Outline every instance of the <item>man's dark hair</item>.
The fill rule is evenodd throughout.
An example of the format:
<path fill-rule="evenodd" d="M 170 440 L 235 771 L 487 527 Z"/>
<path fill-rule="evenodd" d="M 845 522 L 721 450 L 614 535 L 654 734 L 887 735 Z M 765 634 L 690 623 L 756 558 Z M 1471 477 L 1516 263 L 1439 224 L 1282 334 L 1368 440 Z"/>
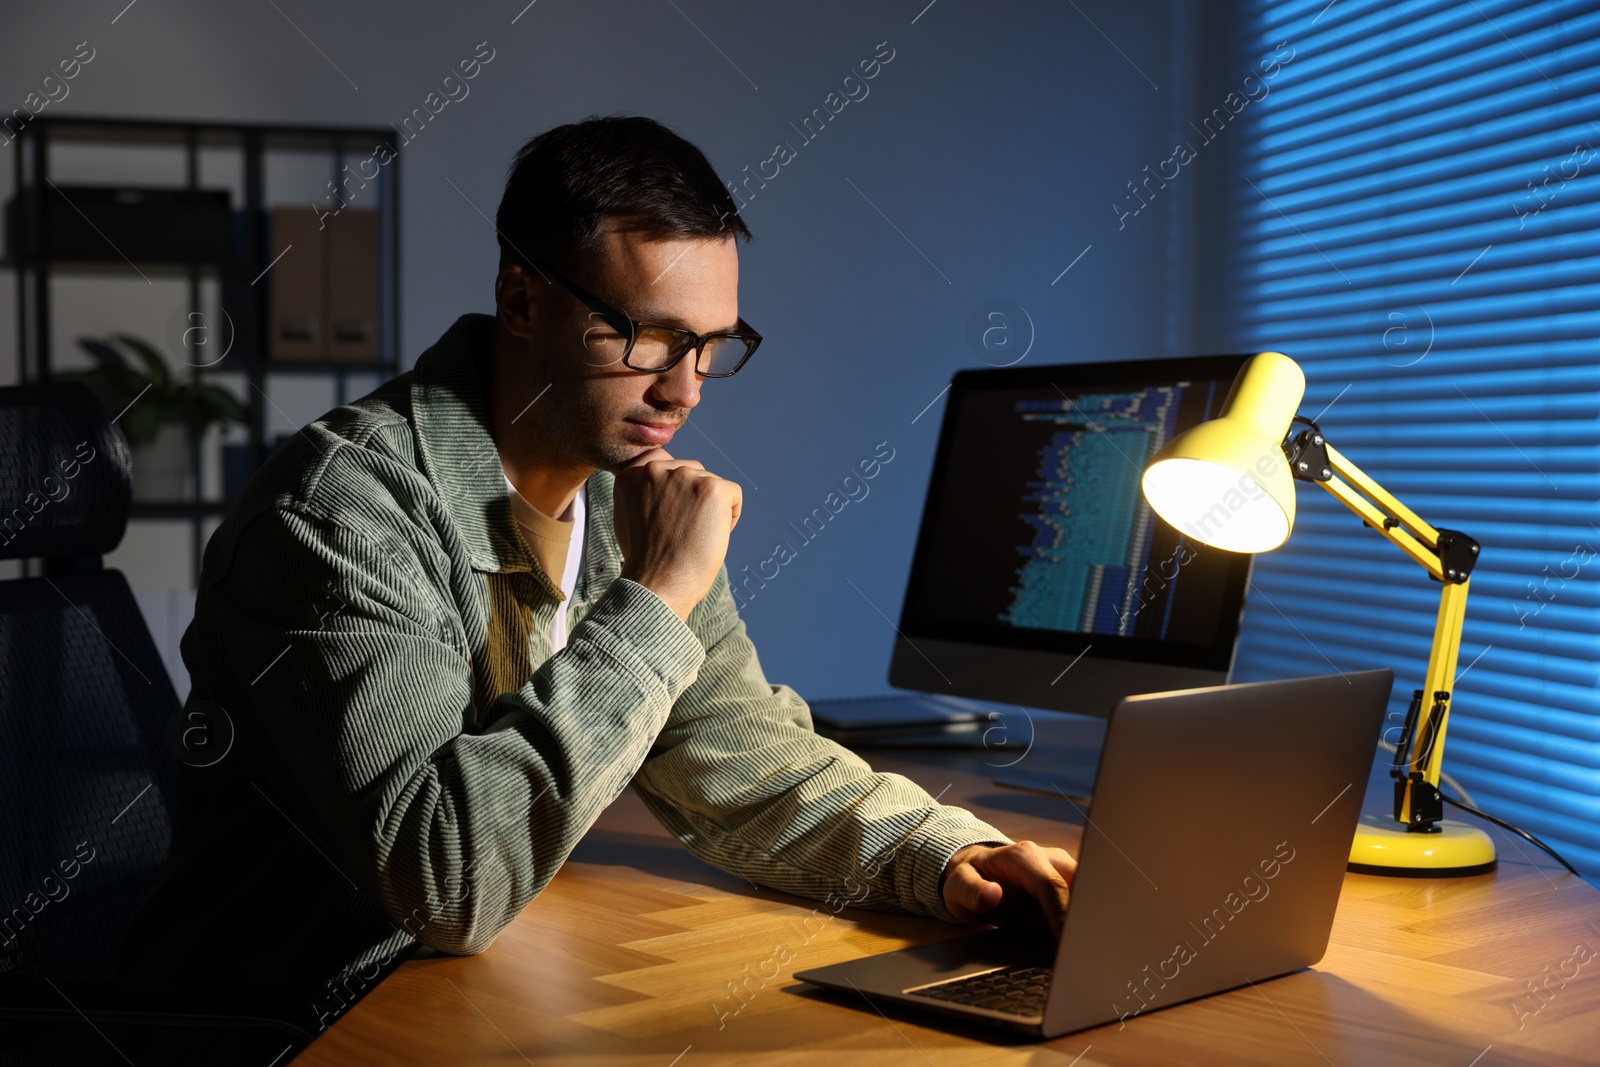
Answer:
<path fill-rule="evenodd" d="M 608 218 L 652 238 L 752 237 L 732 199 L 701 150 L 657 121 L 639 116 L 591 116 L 582 122 L 558 126 L 529 140 L 516 154 L 496 217 L 501 264 L 545 257 L 577 267 L 586 266 L 602 249 L 602 226 Z"/>

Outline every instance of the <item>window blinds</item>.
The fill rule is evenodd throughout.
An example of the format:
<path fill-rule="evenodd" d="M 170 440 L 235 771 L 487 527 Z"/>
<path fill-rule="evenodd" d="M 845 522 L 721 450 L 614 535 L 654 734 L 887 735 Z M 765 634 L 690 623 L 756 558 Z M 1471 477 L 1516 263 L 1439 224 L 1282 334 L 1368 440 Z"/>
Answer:
<path fill-rule="evenodd" d="M 1231 261 L 1225 299 L 1233 342 L 1241 351 L 1279 350 L 1301 362 L 1309 380 L 1302 414 L 1317 416 L 1330 442 L 1436 527 L 1460 529 L 1484 544 L 1472 582 L 1444 765 L 1480 806 L 1544 838 L 1593 879 L 1600 871 L 1600 363 L 1600 3 L 1255 0 L 1246 7 L 1233 64 L 1244 70 L 1285 42 L 1294 52 L 1268 97 L 1253 104 L 1230 131 L 1237 167 L 1226 207 Z M 1324 492 L 1302 484 L 1296 528 L 1286 547 L 1257 559 L 1235 675 L 1244 680 L 1391 665 L 1397 673 L 1391 721 L 1397 724 L 1426 664 L 1440 587 Z M 1538 853 L 1525 843 L 1493 830 L 1502 858 Z"/>

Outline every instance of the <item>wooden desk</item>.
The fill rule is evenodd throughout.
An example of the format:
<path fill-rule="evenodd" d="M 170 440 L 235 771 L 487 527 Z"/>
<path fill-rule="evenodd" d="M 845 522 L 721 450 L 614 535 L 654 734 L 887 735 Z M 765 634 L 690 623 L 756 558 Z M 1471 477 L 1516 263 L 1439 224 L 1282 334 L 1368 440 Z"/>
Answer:
<path fill-rule="evenodd" d="M 606 812 L 548 888 L 480 956 L 413 960 L 403 965 L 295 1060 L 297 1067 L 380 1064 L 510 1064 L 669 1067 L 722 1063 L 947 1067 L 966 1064 L 1092 1065 L 1101 1064 L 1425 1065 L 1592 1064 L 1600 1061 L 1600 893 L 1527 846 L 1493 830 L 1503 860 L 1497 873 L 1468 880 L 1412 880 L 1348 874 L 1328 954 L 1316 967 L 1267 983 L 1041 1043 L 838 1000 L 790 977 L 792 971 L 955 935 L 961 929 L 923 918 L 850 910 L 802 922 L 818 904 L 762 889 L 698 862 L 665 833 L 630 791 Z M 968 806 L 1012 835 L 1076 849 L 1079 818 L 1064 802 L 995 788 L 990 782 L 995 753 L 909 757 L 869 756 L 876 767 L 906 774 L 947 801 Z M 1383 808 L 1384 777 L 1369 794 L 1368 811 Z M 770 982 L 779 945 L 794 954 Z"/>

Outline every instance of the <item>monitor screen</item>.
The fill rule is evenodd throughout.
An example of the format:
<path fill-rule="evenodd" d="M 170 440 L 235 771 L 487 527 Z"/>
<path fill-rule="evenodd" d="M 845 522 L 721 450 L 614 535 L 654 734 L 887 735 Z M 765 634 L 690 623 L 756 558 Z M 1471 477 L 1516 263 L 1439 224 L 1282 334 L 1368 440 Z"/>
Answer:
<path fill-rule="evenodd" d="M 1191 673 L 1149 675 L 1166 683 L 1212 684 L 1224 680 L 1232 660 L 1250 557 L 1209 547 L 1157 518 L 1141 496 L 1140 479 L 1149 460 L 1175 434 L 1217 415 L 1245 355 L 962 372 L 952 384 L 901 620 L 903 640 L 916 646 L 919 638 L 977 650 L 1038 652 L 1035 674 L 1065 657 L 1183 669 Z M 964 668 L 969 684 L 928 682 L 919 688 L 996 698 L 994 681 Z M 1124 667 L 1132 692 L 1149 691 Z"/>

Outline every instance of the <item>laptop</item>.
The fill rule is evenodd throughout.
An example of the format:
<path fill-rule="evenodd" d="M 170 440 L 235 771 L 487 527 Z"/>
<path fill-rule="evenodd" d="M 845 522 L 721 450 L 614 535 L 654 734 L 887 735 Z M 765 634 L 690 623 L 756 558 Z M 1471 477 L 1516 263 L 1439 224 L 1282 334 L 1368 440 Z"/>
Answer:
<path fill-rule="evenodd" d="M 1148 1012 L 1313 966 L 1325 952 L 1392 685 L 1392 671 L 1374 671 L 1126 696 L 1112 711 L 1083 831 L 1077 870 L 1059 942 L 1043 926 L 990 927 L 973 935 L 795 973 L 801 980 L 865 997 L 1047 1038 L 1107 1023 L 1126 1023 Z"/>

